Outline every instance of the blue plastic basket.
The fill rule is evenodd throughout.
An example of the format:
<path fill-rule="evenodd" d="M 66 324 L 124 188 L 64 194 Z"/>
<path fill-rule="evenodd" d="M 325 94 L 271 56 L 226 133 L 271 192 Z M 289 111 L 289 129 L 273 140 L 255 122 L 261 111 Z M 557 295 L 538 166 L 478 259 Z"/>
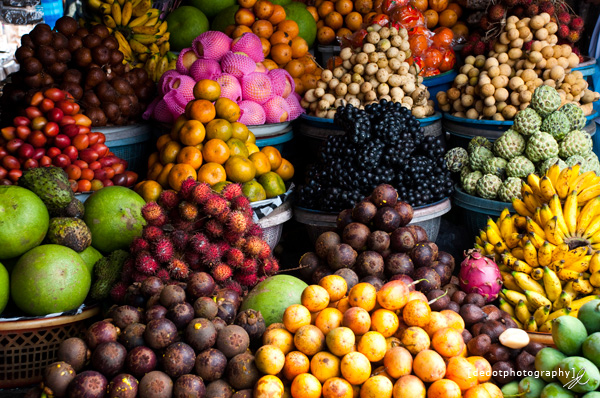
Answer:
<path fill-rule="evenodd" d="M 103 133 L 106 137 L 105 145 L 118 157 L 128 161 L 128 170 L 134 171 L 140 175 L 144 175 L 147 170 L 147 160 L 150 155 L 152 149 L 151 145 L 154 141 L 152 125 L 147 124 L 139 124 L 131 126 L 125 126 L 101 128 L 95 130 Z"/>
<path fill-rule="evenodd" d="M 294 137 L 293 130 L 290 130 L 279 135 L 270 137 L 260 138 L 256 138 L 256 145 L 261 148 L 268 146 L 273 146 L 281 152 L 283 152 L 285 144 L 291 141 Z"/>
<path fill-rule="evenodd" d="M 454 80 L 458 73 L 454 70 L 450 70 L 439 75 L 423 78 L 423 84 L 427 87 L 430 94 L 430 98 L 434 101 L 436 109 L 438 108 L 438 102 L 437 104 L 436 94 L 441 91 L 446 91 L 451 87 Z"/>

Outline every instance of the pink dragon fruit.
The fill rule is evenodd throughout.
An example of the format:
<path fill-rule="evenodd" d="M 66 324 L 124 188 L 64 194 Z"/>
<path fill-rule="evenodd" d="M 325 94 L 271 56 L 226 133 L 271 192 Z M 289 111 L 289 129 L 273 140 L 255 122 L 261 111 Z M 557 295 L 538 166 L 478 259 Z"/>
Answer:
<path fill-rule="evenodd" d="M 465 253 L 465 258 L 462 262 L 459 277 L 459 284 L 461 289 L 467 293 L 479 293 L 489 302 L 494 301 L 497 297 L 502 287 L 502 278 L 498 267 L 493 260 L 485 256 L 478 249 L 471 249 Z"/>
<path fill-rule="evenodd" d="M 246 54 L 256 62 L 256 63 L 264 61 L 264 55 L 262 49 L 262 45 L 261 41 L 259 37 L 253 33 L 248 32 L 237 38 L 233 40 L 231 48 L 232 52 L 242 52 Z"/>
<path fill-rule="evenodd" d="M 221 75 L 221 71 L 220 64 L 216 60 L 200 58 L 194 62 L 189 71 L 192 78 L 197 82 L 204 79 L 214 80 Z"/>
<path fill-rule="evenodd" d="M 291 110 L 288 104 L 285 99 L 279 96 L 274 96 L 265 103 L 264 102 L 263 106 L 266 116 L 266 123 L 278 123 L 287 121 L 290 114 Z"/>
<path fill-rule="evenodd" d="M 261 73 L 253 72 L 243 77 L 241 80 L 242 95 L 244 100 L 248 100 L 263 104 L 272 96 L 272 89 L 271 80 L 268 75 Z"/>
<path fill-rule="evenodd" d="M 218 61 L 230 50 L 232 39 L 222 32 L 216 31 L 208 31 L 201 34 L 192 42 L 192 47 L 197 56 Z"/>
<path fill-rule="evenodd" d="M 182 75 L 176 70 L 168 70 L 163 74 L 159 80 L 158 85 L 157 83 L 159 93 L 161 96 L 163 95 L 171 89 L 172 81 Z"/>
<path fill-rule="evenodd" d="M 176 70 L 181 74 L 185 75 L 189 74 L 189 70 L 193 63 L 198 59 L 197 55 L 193 52 L 192 48 L 184 48 L 179 54 L 178 58 L 176 62 Z"/>
<path fill-rule="evenodd" d="M 290 108 L 290 112 L 288 116 L 288 121 L 290 121 L 294 120 L 300 116 L 301 114 L 305 113 L 305 109 L 300 105 L 300 101 L 299 96 L 298 94 L 294 92 L 293 95 L 289 95 L 285 100 L 288 104 Z"/>
<path fill-rule="evenodd" d="M 223 74 L 216 79 L 221 87 L 221 97 L 227 98 L 237 103 L 242 100 L 242 90 L 240 84 L 238 80 L 235 76 L 228 74 Z"/>
<path fill-rule="evenodd" d="M 221 60 L 221 66 L 223 73 L 228 73 L 238 78 L 242 78 L 244 76 L 253 72 L 256 68 L 256 63 L 249 57 L 245 55 L 232 52 L 226 53 Z"/>
<path fill-rule="evenodd" d="M 241 111 L 241 116 L 238 122 L 244 124 L 248 126 L 255 125 L 261 125 L 265 123 L 266 119 L 266 115 L 264 110 L 262 106 L 256 102 L 250 101 L 242 101 L 238 103 Z"/>
<path fill-rule="evenodd" d="M 294 80 L 290 74 L 284 69 L 273 69 L 267 73 L 272 82 L 273 88 L 273 94 L 278 95 L 286 99 L 291 93 L 295 91 L 295 84 Z"/>

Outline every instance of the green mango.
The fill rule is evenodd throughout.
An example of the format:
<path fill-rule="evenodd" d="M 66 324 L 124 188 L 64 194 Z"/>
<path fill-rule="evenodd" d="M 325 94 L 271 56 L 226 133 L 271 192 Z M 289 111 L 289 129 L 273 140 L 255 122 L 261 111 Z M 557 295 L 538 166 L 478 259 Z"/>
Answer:
<path fill-rule="evenodd" d="M 535 369 L 540 373 L 540 377 L 547 382 L 551 382 L 556 380 L 556 376 L 553 373 L 554 369 L 559 362 L 566 358 L 564 354 L 556 349 L 549 347 L 545 347 L 536 354 L 535 361 Z"/>
<path fill-rule="evenodd" d="M 600 372 L 598 369 L 592 362 L 585 358 L 577 356 L 572 356 L 565 359 L 558 364 L 555 369 L 557 373 L 557 377 L 563 386 L 577 393 L 584 393 L 596 390 L 600 384 Z"/>
<path fill-rule="evenodd" d="M 582 396 L 581 398 L 600 398 L 600 392 L 594 391 L 593 392 L 589 392 Z"/>
<path fill-rule="evenodd" d="M 580 320 L 570 315 L 564 315 L 553 320 L 552 325 L 552 335 L 554 343 L 560 351 L 568 356 L 580 355 L 583 342 L 588 336 L 586 328 Z"/>
<path fill-rule="evenodd" d="M 518 390 L 522 398 L 540 398 L 542 390 L 547 385 L 544 381 L 536 378 L 532 376 L 529 376 L 522 379 L 519 383 L 519 388 Z"/>
<path fill-rule="evenodd" d="M 587 330 L 588 334 L 591 334 L 596 332 L 600 332 L 600 299 L 596 299 L 588 302 L 583 305 L 578 311 L 577 318 L 583 323 Z"/>
<path fill-rule="evenodd" d="M 576 398 L 576 394 L 575 394 L 558 383 L 554 382 L 545 386 L 542 391 L 540 398 Z"/>
<path fill-rule="evenodd" d="M 508 396 L 515 396 L 519 394 L 519 382 L 515 380 L 508 383 L 504 385 L 501 389 L 502 392 L 505 397 Z"/>
<path fill-rule="evenodd" d="M 587 337 L 582 346 L 582 350 L 583 356 L 592 362 L 598 367 L 600 367 L 600 332 L 596 332 Z"/>

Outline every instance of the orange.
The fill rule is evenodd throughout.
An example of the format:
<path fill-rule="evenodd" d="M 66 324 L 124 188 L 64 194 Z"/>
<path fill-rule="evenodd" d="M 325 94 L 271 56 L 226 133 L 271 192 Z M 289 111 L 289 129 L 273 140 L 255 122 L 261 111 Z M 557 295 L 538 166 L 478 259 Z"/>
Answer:
<path fill-rule="evenodd" d="M 317 38 L 318 42 L 324 45 L 328 45 L 334 42 L 335 38 L 335 31 L 331 28 L 327 26 L 322 26 L 324 27 L 320 27 L 317 31 Z"/>
<path fill-rule="evenodd" d="M 248 137 L 249 131 L 246 125 L 243 124 L 238 122 L 233 122 L 232 124 L 231 122 L 232 132 L 232 138 L 236 138 L 244 142 L 246 141 Z"/>
<path fill-rule="evenodd" d="M 410 3 L 413 7 L 422 12 L 426 12 L 424 11 L 427 10 L 428 6 L 428 1 L 426 0 L 411 0 Z"/>
<path fill-rule="evenodd" d="M 224 31 L 225 34 L 233 38 L 238 37 L 240 36 L 233 36 L 233 33 L 237 26 L 238 25 L 232 24 L 231 24 L 227 26 Z M 244 25 L 239 25 L 242 26 Z"/>
<path fill-rule="evenodd" d="M 286 192 L 285 184 L 279 175 L 273 172 L 268 172 L 258 177 L 258 182 L 262 185 L 265 190 L 267 198 L 272 198 L 282 194 Z"/>
<path fill-rule="evenodd" d="M 438 68 L 440 65 L 442 61 L 443 56 L 441 52 L 437 49 L 433 48 L 428 48 L 425 52 L 423 56 L 424 61 L 425 63 L 425 67 L 430 68 Z"/>
<path fill-rule="evenodd" d="M 352 35 L 352 31 L 344 26 L 336 31 L 336 36 L 341 38 L 345 38 L 350 36 Z"/>
<path fill-rule="evenodd" d="M 305 69 L 305 73 L 310 74 L 312 74 L 317 68 L 317 66 L 315 62 L 310 54 L 307 54 L 297 59 L 304 65 Z M 294 53 L 294 49 L 292 45 L 292 50 Z"/>
<path fill-rule="evenodd" d="M 265 190 L 255 179 L 251 181 L 247 182 L 242 185 L 242 189 L 243 195 L 247 197 L 251 202 L 261 201 L 266 199 L 266 195 Z"/>
<path fill-rule="evenodd" d="M 429 9 L 423 13 L 426 23 L 428 29 L 432 29 L 436 26 L 437 26 L 439 18 L 438 14 L 435 10 Z"/>
<path fill-rule="evenodd" d="M 315 76 L 311 74 L 304 74 L 300 79 L 303 86 L 306 90 L 316 88 L 318 79 Z"/>
<path fill-rule="evenodd" d="M 247 8 L 251 8 L 256 4 L 257 0 L 238 0 L 237 2 L 240 6 L 241 7 Z"/>
<path fill-rule="evenodd" d="M 248 149 L 245 145 L 241 140 L 235 138 L 231 138 L 226 142 L 230 150 L 230 156 L 241 156 L 248 159 L 249 153 Z"/>
<path fill-rule="evenodd" d="M 462 15 L 462 9 L 458 3 L 450 3 L 449 5 L 448 3 L 447 9 L 454 11 L 456 13 L 458 18 L 460 18 Z"/>
<path fill-rule="evenodd" d="M 159 197 L 163 190 L 162 186 L 156 181 L 146 180 L 148 181 L 143 181 L 136 192 L 143 198 L 146 202 L 157 201 Z"/>
<path fill-rule="evenodd" d="M 291 179 L 293 177 L 294 173 L 294 168 L 292 164 L 286 159 L 282 158 L 282 162 L 280 166 L 274 171 L 284 180 L 282 181 L 287 181 Z"/>
<path fill-rule="evenodd" d="M 272 170 L 268 158 L 264 153 L 260 152 L 255 152 L 250 155 L 249 158 L 253 163 L 256 169 L 256 176 L 259 176 L 268 172 Z"/>
<path fill-rule="evenodd" d="M 297 35 L 292 41 L 291 47 L 292 51 L 292 58 L 296 59 L 302 57 L 307 54 L 309 50 L 307 42 L 301 37 Z"/>
<path fill-rule="evenodd" d="M 354 395 L 352 385 L 342 378 L 338 377 L 333 378 L 329 379 L 323 384 L 322 390 L 323 398 L 353 398 Z"/>
<path fill-rule="evenodd" d="M 171 188 L 177 191 L 179 191 L 183 182 L 190 177 L 196 180 L 197 176 L 196 170 L 190 165 L 184 163 L 180 163 L 173 166 L 169 173 L 168 178 L 168 182 Z"/>
<path fill-rule="evenodd" d="M 442 26 L 447 27 L 451 27 L 455 25 L 457 21 L 458 18 L 456 12 L 452 10 L 448 9 L 443 11 L 440 15 L 439 20 L 439 24 Z"/>
<path fill-rule="evenodd" d="M 256 173 L 256 169 L 252 161 L 242 156 L 234 155 L 229 158 L 225 164 L 226 173 L 229 179 L 234 182 L 244 183 L 254 179 Z"/>
<path fill-rule="evenodd" d="M 243 34 L 248 33 L 253 33 L 251 28 L 249 26 L 243 25 L 237 25 L 233 30 L 231 33 L 231 37 L 234 39 L 242 36 Z"/>
<path fill-rule="evenodd" d="M 222 165 L 213 162 L 209 162 L 200 167 L 198 171 L 198 182 L 205 182 L 212 186 L 220 182 L 226 181 L 226 174 L 225 170 Z"/>
<path fill-rule="evenodd" d="M 266 0 L 260 0 L 254 5 L 253 9 L 255 16 L 260 20 L 265 20 L 269 19 L 272 15 L 274 10 L 273 4 L 270 1 Z"/>
<path fill-rule="evenodd" d="M 153 152 L 149 157 L 147 163 L 149 169 L 153 164 L 154 164 L 160 161 L 160 153 L 158 152 Z"/>
<path fill-rule="evenodd" d="M 370 13 L 373 9 L 373 1 L 371 0 L 356 0 L 355 3 L 355 10 L 360 13 L 364 15 Z"/>
<path fill-rule="evenodd" d="M 277 25 L 277 29 L 278 31 L 282 31 L 288 34 L 291 39 L 295 38 L 299 33 L 299 27 L 297 23 L 295 21 L 291 20 L 284 20 Z"/>
<path fill-rule="evenodd" d="M 335 11 L 344 16 L 352 12 L 353 8 L 353 4 L 352 0 L 337 0 L 335 3 Z"/>
<path fill-rule="evenodd" d="M 248 143 L 256 144 L 256 138 L 254 134 L 250 130 L 248 133 L 248 137 L 245 142 Z"/>
<path fill-rule="evenodd" d="M 188 120 L 185 116 L 186 115 L 180 115 L 175 121 L 171 130 L 170 135 L 172 140 L 178 140 L 178 134 L 179 130 L 184 123 Z"/>
<path fill-rule="evenodd" d="M 171 141 L 171 138 L 169 134 L 165 134 L 161 136 L 160 136 L 157 141 L 156 146 L 159 151 L 170 141 Z M 150 158 L 149 160 L 149 165 L 150 163 Z"/>
<path fill-rule="evenodd" d="M 283 65 L 288 63 L 292 58 L 292 50 L 289 44 L 275 44 L 271 49 L 271 58 L 279 65 Z"/>
<path fill-rule="evenodd" d="M 210 101 L 201 99 L 191 101 L 187 104 L 185 112 L 187 118 L 196 120 L 204 124 L 206 124 L 215 118 L 216 114 L 215 106 Z"/>
<path fill-rule="evenodd" d="M 285 32 L 281 31 L 275 31 L 269 39 L 271 46 L 274 46 L 278 44 L 284 44 L 291 45 L 292 38 Z"/>
<path fill-rule="evenodd" d="M 178 154 L 181 149 L 181 144 L 176 141 L 170 141 L 163 147 L 161 151 L 160 160 L 163 165 L 170 163 L 174 163 Z"/>
<path fill-rule="evenodd" d="M 210 101 L 216 101 L 220 97 L 221 93 L 221 89 L 219 83 L 213 80 L 208 79 L 204 79 L 197 82 L 194 87 L 193 92 L 195 99 L 202 99 Z"/>
<path fill-rule="evenodd" d="M 157 181 L 158 177 L 162 171 L 163 167 L 163 166 L 160 162 L 156 162 L 148 169 L 147 178 L 148 180 L 152 180 Z M 94 176 L 94 172 L 90 169 L 89 168 L 87 169 L 83 169 L 81 178 L 87 180 L 91 180 Z"/>
<path fill-rule="evenodd" d="M 261 42 L 263 55 L 266 57 L 269 55 L 271 47 L 271 45 L 267 38 L 262 37 L 260 38 Z"/>
<path fill-rule="evenodd" d="M 282 5 L 276 4 L 274 5 L 273 6 L 273 12 L 268 21 L 274 26 L 285 20 L 286 16 L 286 14 L 285 10 Z"/>
<path fill-rule="evenodd" d="M 319 21 L 319 17 L 318 12 L 316 7 L 312 6 L 309 6 L 305 9 L 310 12 L 313 17 L 315 21 L 315 22 Z"/>
<path fill-rule="evenodd" d="M 320 382 L 316 377 L 309 373 L 304 373 L 295 377 L 291 385 L 290 390 L 291 396 L 294 398 L 321 398 L 322 387 Z"/>
<path fill-rule="evenodd" d="M 255 153 L 260 152 L 260 150 L 256 144 L 245 142 L 245 144 L 248 150 L 249 155 L 251 155 Z M 270 163 L 269 165 L 269 171 L 270 169 Z"/>
<path fill-rule="evenodd" d="M 257 20 L 252 26 L 251 28 L 253 33 L 258 36 L 258 37 L 267 39 L 272 35 L 274 30 L 272 25 L 269 21 L 263 20 Z"/>
<path fill-rule="evenodd" d="M 413 56 L 420 56 L 428 47 L 427 39 L 425 35 L 414 35 L 410 37 L 409 42 L 411 51 Z"/>
<path fill-rule="evenodd" d="M 227 98 L 219 98 L 215 103 L 214 107 L 216 111 L 216 117 L 224 119 L 231 123 L 235 122 L 239 119 L 241 115 L 241 111 L 238 105 L 233 101 Z"/>
<path fill-rule="evenodd" d="M 248 27 L 252 26 L 255 20 L 255 16 L 251 9 L 239 8 L 237 12 L 235 14 L 235 23 L 239 25 L 244 25 Z"/>
<path fill-rule="evenodd" d="M 437 29 L 436 28 L 434 36 L 433 35 L 432 39 L 434 46 L 441 48 L 449 48 L 451 45 L 454 38 L 454 34 L 453 30 L 452 30 L 447 27 L 441 27 Z"/>
<path fill-rule="evenodd" d="M 227 120 L 221 119 L 214 119 L 206 125 L 206 136 L 207 140 L 218 139 L 225 141 L 229 140 L 232 136 L 232 128 L 231 124 Z"/>
<path fill-rule="evenodd" d="M 202 152 L 203 159 L 207 162 L 212 162 L 220 164 L 224 164 L 228 159 L 230 155 L 230 150 L 227 144 L 223 140 L 217 139 L 212 139 L 205 143 Z"/>
<path fill-rule="evenodd" d="M 269 59 L 265 59 L 263 62 L 263 65 L 268 69 L 266 70 L 271 70 L 279 68 L 278 67 L 278 66 L 274 61 Z"/>
<path fill-rule="evenodd" d="M 455 37 L 459 37 L 466 38 L 467 35 L 468 37 L 469 31 L 469 30 L 467 26 L 462 22 L 457 22 L 452 28 L 453 33 Z"/>
<path fill-rule="evenodd" d="M 352 31 L 355 31 L 359 29 L 363 21 L 363 18 L 361 14 L 355 11 L 352 12 L 345 16 L 345 23 L 346 27 Z"/>
<path fill-rule="evenodd" d="M 202 165 L 202 154 L 200 150 L 194 146 L 185 146 L 179 153 L 177 157 L 177 163 L 183 163 L 188 164 L 196 170 Z"/>
<path fill-rule="evenodd" d="M 448 0 L 429 0 L 428 5 L 429 3 L 429 7 L 439 13 L 443 11 L 447 8 L 448 4 Z"/>
<path fill-rule="evenodd" d="M 205 127 L 202 123 L 196 120 L 188 120 L 182 127 L 179 132 L 179 139 L 184 145 L 191 146 L 197 145 L 203 142 L 206 135 Z"/>
<path fill-rule="evenodd" d="M 334 11 L 335 7 L 333 2 L 326 0 L 328 1 L 324 1 L 318 6 L 317 10 L 320 17 L 322 19 L 326 18 L 328 14 Z"/>
<path fill-rule="evenodd" d="M 297 78 L 301 76 L 305 73 L 304 65 L 299 61 L 294 59 L 293 59 L 287 63 L 285 67 L 285 69 L 293 78 Z"/>
<path fill-rule="evenodd" d="M 335 11 L 334 11 L 330 13 L 329 13 L 325 19 L 325 24 L 335 30 L 336 30 L 342 27 L 344 20 L 343 16 L 339 13 Z"/>
<path fill-rule="evenodd" d="M 264 153 L 267 157 L 271 165 L 271 170 L 275 170 L 280 166 L 282 162 L 282 158 L 280 153 L 278 149 L 272 146 L 267 146 L 263 148 L 262 147 L 261 152 Z"/>

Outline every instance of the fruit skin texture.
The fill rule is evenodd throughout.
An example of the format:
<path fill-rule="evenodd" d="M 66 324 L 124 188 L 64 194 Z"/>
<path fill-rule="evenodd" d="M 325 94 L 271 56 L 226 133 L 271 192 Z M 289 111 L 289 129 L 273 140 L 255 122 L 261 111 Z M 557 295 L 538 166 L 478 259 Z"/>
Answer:
<path fill-rule="evenodd" d="M 514 121 L 514 126 L 515 130 L 525 136 L 530 136 L 534 134 L 539 131 L 542 123 L 542 117 L 532 108 L 527 108 L 521 111 L 516 114 Z"/>
<path fill-rule="evenodd" d="M 580 354 L 582 345 L 588 335 L 584 324 L 577 318 L 570 316 L 562 316 L 553 320 L 552 329 L 552 337 L 558 349 L 565 354 L 571 356 Z"/>
<path fill-rule="evenodd" d="M 286 13 L 286 20 L 293 20 L 298 23 L 299 31 L 298 36 L 302 37 L 307 43 L 309 48 L 311 48 L 315 40 L 317 31 L 316 22 L 308 10 L 300 3 L 291 2 L 290 4 L 284 6 Z"/>
<path fill-rule="evenodd" d="M 179 51 L 190 46 L 193 40 L 202 33 L 206 32 L 209 28 L 209 22 L 206 16 L 197 8 L 190 6 L 182 6 L 170 13 L 166 20 L 168 24 L 168 30 L 171 34 L 169 41 L 173 49 Z M 193 18 L 186 23 L 182 23 L 186 18 Z"/>
<path fill-rule="evenodd" d="M 98 250 L 91 246 L 88 246 L 86 249 L 79 253 L 79 254 L 82 258 L 86 264 L 90 273 L 92 273 L 94 266 L 99 259 L 103 257 L 101 253 Z"/>
<path fill-rule="evenodd" d="M 584 393 L 596 390 L 600 384 L 600 373 L 597 368 L 592 362 L 585 358 L 576 356 L 572 356 L 565 359 L 558 364 L 555 369 L 563 371 L 558 373 L 558 378 L 561 384 L 571 386 L 570 382 L 574 384 L 570 391 L 578 393 Z M 583 375 L 580 382 L 575 382 L 577 375 Z M 570 370 L 570 373 L 565 373 Z"/>
<path fill-rule="evenodd" d="M 535 167 L 531 160 L 523 156 L 518 156 L 510 160 L 506 167 L 506 173 L 507 177 L 513 177 L 526 178 L 530 174 L 535 172 Z"/>
<path fill-rule="evenodd" d="M 90 229 L 92 236 L 92 246 L 102 252 L 109 252 L 119 249 L 127 249 L 135 237 L 140 236 L 145 222 L 141 214 L 141 209 L 145 204 L 144 199 L 133 191 L 124 187 L 112 186 L 103 188 L 90 196 L 85 203 L 85 214 L 83 219 Z"/>
<path fill-rule="evenodd" d="M 469 160 L 469 164 L 470 168 L 474 171 L 482 171 L 484 163 L 491 160 L 494 156 L 490 149 L 481 146 L 475 148 L 470 154 Z"/>
<path fill-rule="evenodd" d="M 24 188 L 16 186 L 2 186 L 0 189 L 0 214 L 2 214 L 0 221 L 0 259 L 6 259 L 16 257 L 39 245 L 43 240 L 46 235 L 49 224 L 49 216 L 47 208 L 39 197 L 32 192 Z"/>
<path fill-rule="evenodd" d="M 52 215 L 58 215 L 59 212 L 68 206 L 74 198 L 74 194 L 69 184 L 67 174 L 61 168 L 55 167 L 40 167 L 30 169 L 24 172 L 22 177 L 18 180 L 21 186 L 30 190 L 40 197 Z"/>
<path fill-rule="evenodd" d="M 74 251 L 66 247 L 58 245 L 41 245 L 29 251 L 20 258 L 11 275 L 11 295 L 15 303 L 20 309 L 29 314 L 39 316 L 54 313 L 62 312 L 76 308 L 82 304 L 88 293 L 91 283 L 91 276 L 82 258 Z"/>
<path fill-rule="evenodd" d="M 461 184 L 463 188 L 468 194 L 473 195 L 476 193 L 477 182 L 484 176 L 480 171 L 475 171 L 467 174 L 461 179 Z"/>
<path fill-rule="evenodd" d="M 468 153 L 465 149 L 460 147 L 456 147 L 448 151 L 445 156 L 446 165 L 448 169 L 452 172 L 459 172 L 462 168 L 468 164 Z"/>
<path fill-rule="evenodd" d="M 494 146 L 494 150 L 498 156 L 508 161 L 517 156 L 522 154 L 525 148 L 525 140 L 522 135 L 511 129 L 509 129 L 500 137 L 495 141 Z"/>
<path fill-rule="evenodd" d="M 497 265 L 490 258 L 483 256 L 478 250 L 474 249 L 465 253 L 465 258 L 461 264 L 459 279 L 460 286 L 462 290 L 468 293 L 478 293 L 484 296 L 488 303 L 495 300 L 502 287 L 502 280 L 500 272 Z"/>
<path fill-rule="evenodd" d="M 592 149 L 592 142 L 591 138 L 589 134 L 585 132 L 577 130 L 572 130 L 574 131 L 569 132 L 560 143 L 559 154 L 561 157 L 566 158 L 575 155 L 587 156 Z"/>
<path fill-rule="evenodd" d="M 558 155 L 559 151 L 559 147 L 557 141 L 551 134 L 541 131 L 531 136 L 527 144 L 526 155 L 533 162 L 539 162 Z"/>
<path fill-rule="evenodd" d="M 543 117 L 547 116 L 559 108 L 561 101 L 560 97 L 557 91 L 551 87 L 546 85 L 543 85 L 536 88 L 532 96 L 531 105 L 535 111 Z"/>
<path fill-rule="evenodd" d="M 2 313 L 8 302 L 10 295 L 10 287 L 9 274 L 5 267 L 0 263 L 0 314 Z"/>
<path fill-rule="evenodd" d="M 584 325 L 586 329 L 589 334 L 600 332 L 600 300 L 593 300 L 584 304 L 579 310 L 577 317 Z"/>
<path fill-rule="evenodd" d="M 569 131 L 576 130 L 580 130 L 584 127 L 587 122 L 585 115 L 582 109 L 573 103 L 567 103 L 558 110 L 565 115 L 570 122 L 570 126 Z"/>
<path fill-rule="evenodd" d="M 487 174 L 477 181 L 476 188 L 477 194 L 481 197 L 485 199 L 495 199 L 498 191 L 503 181 L 497 176 L 492 174 Z"/>
<path fill-rule="evenodd" d="M 505 202 L 512 203 L 513 198 L 517 198 L 522 199 L 521 189 L 522 179 L 515 177 L 508 177 L 501 185 L 498 191 L 498 197 L 501 201 Z"/>
<path fill-rule="evenodd" d="M 555 111 L 544 119 L 540 128 L 541 130 L 550 134 L 558 141 L 564 138 L 564 137 L 571 129 L 571 123 L 566 114 L 560 111 Z"/>

